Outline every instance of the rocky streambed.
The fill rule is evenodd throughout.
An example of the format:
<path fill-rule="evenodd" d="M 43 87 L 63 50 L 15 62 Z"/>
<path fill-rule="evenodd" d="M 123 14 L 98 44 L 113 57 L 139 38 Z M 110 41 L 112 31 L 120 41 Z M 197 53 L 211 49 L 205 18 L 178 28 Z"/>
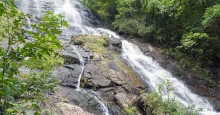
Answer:
<path fill-rule="evenodd" d="M 44 103 L 44 107 L 48 108 L 54 111 L 59 114 L 72 115 L 74 114 L 79 115 L 93 114 L 100 115 L 105 114 L 102 107 L 98 101 L 93 97 L 95 96 L 89 94 L 89 91 L 93 90 L 95 92 L 100 95 L 101 100 L 108 108 L 108 113 L 115 115 L 124 115 L 128 114 L 132 112 L 136 114 L 143 114 L 141 110 L 138 107 L 138 100 L 140 93 L 144 91 L 146 86 L 143 82 L 131 68 L 122 60 L 120 56 L 121 46 L 121 41 L 116 39 L 113 40 L 109 39 L 104 39 L 107 41 L 99 41 L 99 39 L 103 39 L 102 37 L 94 36 L 73 36 L 71 41 L 61 40 L 63 46 L 63 50 L 58 53 L 62 55 L 65 61 L 63 66 L 57 67 L 54 71 L 54 75 L 58 76 L 60 83 L 55 89 L 53 93 L 49 96 L 49 100 Z M 79 91 L 76 90 L 79 76 L 81 72 L 80 61 L 79 57 L 74 51 L 73 46 L 77 49 L 84 60 L 84 68 L 80 84 L 81 90 Z"/>
<path fill-rule="evenodd" d="M 147 111 L 144 112 L 143 107 L 143 102 L 141 102 L 145 94 L 142 94 L 143 92 L 148 91 L 147 85 L 141 79 L 126 63 L 121 57 L 121 41 L 117 39 L 107 39 L 102 36 L 73 36 L 71 41 L 61 40 L 63 46 L 63 50 L 59 52 L 63 57 L 65 61 L 63 66 L 57 67 L 54 71 L 54 75 L 58 76 L 60 80 L 60 85 L 55 88 L 54 93 L 50 95 L 49 99 L 44 106 L 54 111 L 59 114 L 70 115 L 87 115 L 91 114 L 102 115 L 107 113 L 103 109 L 103 108 L 99 101 L 104 104 L 105 104 L 108 109 L 108 113 L 113 115 L 140 114 L 147 114 Z M 189 74 L 190 72 L 181 67 L 177 62 L 162 54 L 159 49 L 151 45 L 134 39 L 130 39 L 129 41 L 139 45 L 142 51 L 145 52 L 145 55 L 149 55 L 159 62 L 161 66 L 172 72 L 176 76 L 180 76 L 180 79 L 184 80 L 188 85 L 192 91 L 208 99 L 212 103 L 213 103 L 216 110 L 219 110 L 219 92 L 213 88 L 211 89 L 203 84 L 199 84 L 199 80 L 194 80 L 190 79 L 193 74 Z M 80 54 L 84 61 L 84 67 L 80 82 L 81 91 L 77 91 L 78 78 L 82 71 L 79 57 L 75 51 L 72 46 L 74 46 Z M 92 90 L 99 95 L 99 100 L 98 102 L 95 96 L 90 94 Z"/>

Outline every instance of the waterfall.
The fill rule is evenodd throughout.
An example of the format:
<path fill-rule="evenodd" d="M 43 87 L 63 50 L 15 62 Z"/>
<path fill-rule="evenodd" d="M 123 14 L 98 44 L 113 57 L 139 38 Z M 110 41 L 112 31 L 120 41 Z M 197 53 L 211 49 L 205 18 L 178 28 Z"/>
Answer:
<path fill-rule="evenodd" d="M 115 38 L 122 39 L 122 56 L 128 63 L 139 75 L 149 86 L 152 90 L 156 90 L 157 85 L 163 82 L 167 79 L 174 83 L 175 88 L 172 94 L 172 98 L 173 97 L 179 102 L 186 106 L 194 105 L 199 108 L 203 108 L 203 111 L 199 114 L 206 115 L 219 115 L 220 113 L 216 113 L 210 103 L 205 99 L 195 94 L 189 90 L 185 84 L 176 78 L 168 71 L 164 69 L 154 60 L 150 57 L 143 54 L 139 48 L 139 47 L 125 40 L 118 35 L 114 32 L 110 30 L 101 27 L 101 24 L 97 23 L 97 21 L 95 26 L 93 23 L 91 23 L 95 21 L 93 16 L 88 14 L 91 12 L 81 4 L 79 0 L 34 0 L 36 4 L 32 4 L 39 13 L 45 9 L 41 9 L 40 5 L 48 3 L 52 4 L 49 6 L 56 14 L 60 13 L 64 15 L 64 17 L 70 25 L 70 27 L 62 32 L 66 37 L 66 39 L 70 39 L 70 36 L 75 34 L 76 35 L 80 34 L 82 35 L 86 34 L 99 35 L 107 35 L 111 38 Z M 28 12 L 30 5 L 27 0 L 20 0 L 18 6 L 22 10 L 27 14 L 32 12 Z M 107 107 L 102 104 L 106 115 L 108 115 Z M 81 80 L 81 74 L 78 79 Z M 81 89 L 78 86 L 77 89 Z M 83 71 L 84 66 L 81 70 Z M 96 98 L 100 100 L 97 96 Z M 81 65 L 85 65 L 81 63 Z M 78 55 L 77 51 L 76 52 Z"/>
<path fill-rule="evenodd" d="M 81 68 L 81 72 L 78 78 L 77 89 L 75 90 L 80 91 L 81 90 L 80 87 L 80 83 L 81 79 L 84 69 L 84 60 L 82 56 L 80 54 L 75 46 L 71 45 L 71 46 L 77 54 L 79 58 Z"/>
<path fill-rule="evenodd" d="M 123 48 L 122 52 L 123 51 L 122 55 L 123 57 L 129 64 L 142 78 L 149 86 L 152 90 L 155 90 L 156 87 L 166 80 L 172 81 L 171 82 L 174 88 L 174 90 L 171 94 L 171 96 L 177 100 L 179 102 L 187 107 L 195 105 L 198 108 L 202 108 L 204 111 L 200 114 L 205 114 L 210 115 L 211 113 L 214 114 L 218 114 L 214 112 L 213 108 L 208 101 L 191 92 L 186 86 L 186 85 L 176 78 L 172 76 L 172 74 L 164 69 L 154 60 L 151 57 L 147 56 L 144 55 L 139 48 L 139 47 L 127 41 L 123 40 L 122 42 Z M 164 97 L 166 97 L 166 94 L 164 94 Z"/>
<path fill-rule="evenodd" d="M 108 108 L 98 93 L 97 93 L 92 90 L 83 90 L 81 91 L 92 96 L 100 105 L 102 109 L 104 114 L 107 115 L 109 115 L 108 110 Z"/>

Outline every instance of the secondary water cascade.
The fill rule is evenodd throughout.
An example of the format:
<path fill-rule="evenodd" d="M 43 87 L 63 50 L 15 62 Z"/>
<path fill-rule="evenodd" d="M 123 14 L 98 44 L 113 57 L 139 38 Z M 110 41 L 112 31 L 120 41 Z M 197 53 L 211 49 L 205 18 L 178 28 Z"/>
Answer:
<path fill-rule="evenodd" d="M 102 28 L 102 26 L 94 17 L 89 10 L 82 5 L 79 0 L 18 0 L 18 7 L 27 14 L 33 14 L 33 16 L 37 16 L 41 15 L 44 10 L 45 12 L 45 7 L 52 10 L 57 14 L 62 13 L 70 25 L 69 29 L 63 29 L 63 33 L 66 39 L 70 39 L 71 35 L 76 35 L 80 34 L 82 35 L 86 34 L 99 35 L 107 35 L 111 38 L 117 38 L 122 40 L 122 56 L 133 69 L 133 70 L 137 72 L 142 79 L 147 83 L 151 90 L 155 90 L 157 86 L 166 80 L 170 80 L 173 84 L 175 88 L 173 94 L 172 92 L 172 96 L 178 101 L 184 105 L 187 106 L 195 105 L 197 108 L 201 108 L 204 110 L 199 114 L 204 115 L 220 115 L 220 113 L 215 112 L 211 104 L 205 99 L 195 94 L 189 90 L 185 84 L 176 78 L 168 71 L 164 69 L 160 66 L 158 62 L 150 57 L 143 54 L 139 47 L 125 40 L 119 36 L 114 32 L 110 30 Z M 103 112 L 104 111 L 106 115 L 108 114 L 107 107 L 102 102 L 100 98 L 99 99 L 97 95 L 93 97 L 96 98 L 103 107 Z M 81 62 L 82 71 L 83 73 L 84 66 Z M 94 92 L 89 94 L 94 95 Z M 80 53 L 76 53 L 79 55 L 80 58 Z M 81 77 L 79 76 L 79 82 Z M 80 87 L 77 87 L 79 91 Z M 76 51 L 77 52 L 77 48 Z"/>
<path fill-rule="evenodd" d="M 81 68 L 81 72 L 78 78 L 77 89 L 75 90 L 80 91 L 81 90 L 80 87 L 80 83 L 81 79 L 84 69 L 84 60 L 82 56 L 80 54 L 75 46 L 71 45 L 71 46 L 77 54 L 79 58 Z"/>

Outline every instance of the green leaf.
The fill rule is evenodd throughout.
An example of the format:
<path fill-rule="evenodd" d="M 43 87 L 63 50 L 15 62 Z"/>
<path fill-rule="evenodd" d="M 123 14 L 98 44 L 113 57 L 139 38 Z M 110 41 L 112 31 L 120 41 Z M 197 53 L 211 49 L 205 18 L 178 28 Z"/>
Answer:
<path fill-rule="evenodd" d="M 0 3 L 0 16 L 2 16 L 4 14 L 5 10 L 4 4 L 2 3 Z"/>

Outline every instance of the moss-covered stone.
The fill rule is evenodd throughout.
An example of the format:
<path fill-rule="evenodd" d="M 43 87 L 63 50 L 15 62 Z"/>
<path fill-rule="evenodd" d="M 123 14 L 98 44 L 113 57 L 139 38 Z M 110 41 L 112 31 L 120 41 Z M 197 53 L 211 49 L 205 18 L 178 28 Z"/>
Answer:
<path fill-rule="evenodd" d="M 130 107 L 124 107 L 125 112 L 129 115 L 136 115 L 136 110 L 134 108 Z"/>
<path fill-rule="evenodd" d="M 102 54 L 108 54 L 108 50 L 104 47 L 107 46 L 108 46 L 109 40 L 110 39 L 106 36 L 99 36 L 88 35 L 84 36 L 74 36 L 73 39 L 74 44 L 80 45 L 79 44 L 89 48 L 91 51 Z"/>
<path fill-rule="evenodd" d="M 143 82 L 133 70 L 133 69 L 126 64 L 124 60 L 120 58 L 120 53 L 117 52 L 113 50 L 110 50 L 108 46 L 112 45 L 111 44 L 111 39 L 106 36 L 101 36 L 87 35 L 85 36 L 73 36 L 72 40 L 74 44 L 81 45 L 85 48 L 90 50 L 94 54 L 93 61 L 96 66 L 108 71 L 113 74 L 107 78 L 113 82 L 113 84 L 120 85 L 124 85 L 134 87 L 145 87 Z M 83 85 L 86 86 L 86 84 Z"/>

